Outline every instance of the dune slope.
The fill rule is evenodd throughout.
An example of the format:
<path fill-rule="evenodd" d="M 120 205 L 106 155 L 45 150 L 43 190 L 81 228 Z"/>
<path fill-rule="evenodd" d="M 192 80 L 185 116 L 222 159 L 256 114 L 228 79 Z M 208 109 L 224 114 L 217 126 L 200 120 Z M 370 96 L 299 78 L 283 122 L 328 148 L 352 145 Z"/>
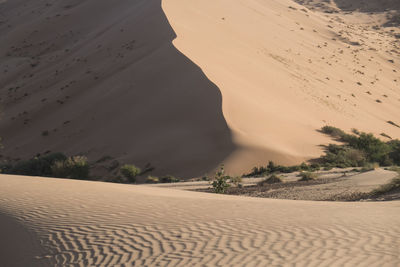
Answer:
<path fill-rule="evenodd" d="M 71 154 L 86 154 L 92 162 L 108 155 L 121 162 L 133 163 L 142 167 L 149 163 L 156 168 L 155 174 L 170 174 L 188 177 L 198 176 L 213 169 L 222 162 L 226 162 L 228 171 L 240 174 L 259 164 L 273 160 L 282 164 L 298 163 L 321 154 L 320 144 L 328 143 L 329 139 L 315 131 L 327 123 L 347 130 L 354 128 L 400 139 L 400 129 L 387 121 L 400 125 L 399 27 L 383 27 L 396 25 L 398 1 L 360 1 L 284 0 L 218 0 L 141 0 L 127 1 L 85 0 L 51 1 L 16 0 L 0 2 L 0 99 L 3 113 L 0 122 L 0 133 L 4 140 L 3 155 L 13 158 L 25 158 L 48 151 L 59 151 Z"/>
<path fill-rule="evenodd" d="M 398 201 L 379 203 L 341 203 L 294 201 L 250 198 L 191 192 L 162 188 L 32 177 L 24 177 L 0 175 L 0 212 L 16 220 L 40 242 L 42 250 L 31 250 L 37 254 L 18 254 L 19 260 L 42 266 L 50 265 L 63 266 L 113 266 L 123 264 L 134 266 L 268 266 L 276 265 L 319 266 L 398 266 L 400 262 L 398 251 L 400 244 L 398 239 L 400 218 L 398 211 L 400 205 Z M 8 254 L 1 260 L 11 262 L 17 254 Z M 7 239 L 1 238 L 0 247 L 8 246 Z"/>
<path fill-rule="evenodd" d="M 162 6 L 177 35 L 174 45 L 203 69 L 206 74 L 221 90 L 223 98 L 223 112 L 235 142 L 240 147 L 226 161 L 240 169 L 250 162 L 262 164 L 271 159 L 285 163 L 299 162 L 303 159 L 318 156 L 321 152 L 319 145 L 329 141 L 315 130 L 327 124 L 347 130 L 354 128 L 379 135 L 384 132 L 393 138 L 400 138 L 400 129 L 387 123 L 387 121 L 399 122 L 400 106 L 400 49 L 399 41 L 400 31 L 398 27 L 383 27 L 399 7 L 398 1 L 369 1 L 351 0 L 347 1 L 297 0 L 305 6 L 289 0 L 251 0 L 247 1 L 233 0 L 164 0 Z M 324 13 L 332 9 L 335 13 Z"/>
<path fill-rule="evenodd" d="M 186 176 L 200 175 L 213 168 L 234 150 L 230 132 L 222 115 L 222 98 L 219 90 L 203 73 L 200 68 L 179 52 L 170 42 L 176 37 L 161 8 L 161 1 L 108 1 L 104 0 L 68 1 L 5 1 L 0 4 L 1 23 L 0 28 L 0 96 L 3 113 L 0 123 L 0 131 L 4 144 L 3 155 L 25 158 L 49 151 L 60 151 L 70 154 L 86 154 L 93 162 L 107 155 L 123 162 L 134 163 L 142 167 L 149 163 L 161 174 L 171 173 Z"/>

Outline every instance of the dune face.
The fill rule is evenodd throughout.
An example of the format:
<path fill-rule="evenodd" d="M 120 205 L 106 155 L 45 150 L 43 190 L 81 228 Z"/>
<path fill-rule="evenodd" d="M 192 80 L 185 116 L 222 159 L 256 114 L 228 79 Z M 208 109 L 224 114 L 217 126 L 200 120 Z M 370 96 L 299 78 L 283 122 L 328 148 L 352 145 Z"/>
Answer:
<path fill-rule="evenodd" d="M 233 134 L 233 138 L 240 148 L 227 159 L 227 165 L 240 169 L 248 169 L 257 164 L 264 164 L 270 159 L 285 164 L 298 163 L 303 160 L 321 155 L 321 144 L 332 142 L 315 131 L 328 123 L 348 131 L 353 128 L 379 135 L 384 132 L 393 138 L 400 138 L 400 130 L 386 122 L 392 120 L 399 121 L 400 107 L 399 28 L 385 28 L 379 27 L 387 22 L 386 13 L 372 14 L 357 11 L 350 15 L 336 7 L 352 3 L 354 11 L 368 2 L 367 7 L 390 7 L 389 13 L 398 7 L 398 1 L 370 1 L 300 1 L 304 6 L 288 0 L 273 1 L 259 0 L 240 1 L 234 0 L 164 0 L 163 7 L 170 22 L 177 34 L 174 45 L 203 69 L 207 75 L 222 91 L 224 116 Z M 324 13 L 322 6 L 328 6 L 339 13 Z"/>
<path fill-rule="evenodd" d="M 0 131 L 4 146 L 3 155 L 15 158 L 27 158 L 46 151 L 63 152 L 70 154 L 84 154 L 94 161 L 104 156 L 110 156 L 122 162 L 133 163 L 142 167 L 148 163 L 157 168 L 155 173 L 188 176 L 201 175 L 214 168 L 234 150 L 230 132 L 222 113 L 222 98 L 219 90 L 194 63 L 175 48 L 171 42 L 176 37 L 163 12 L 160 0 L 110 1 L 103 0 L 71 1 L 20 1 L 3 1 L 0 5 L 1 20 L 0 29 L 0 92 L 2 111 Z M 48 131 L 48 136 L 42 136 L 44 131 Z"/>
<path fill-rule="evenodd" d="M 94 162 L 107 155 L 123 163 L 132 163 L 142 167 L 149 163 L 156 168 L 155 175 L 170 174 L 187 177 L 202 175 L 224 162 L 229 172 L 241 174 L 255 166 L 272 160 L 280 164 L 295 164 L 322 154 L 321 145 L 332 141 L 315 130 L 327 124 L 347 130 L 353 129 L 400 138 L 400 130 L 388 121 L 400 124 L 400 65 L 399 42 L 400 30 L 397 26 L 399 1 L 347 1 L 297 0 L 265 1 L 212 0 L 114 1 L 99 0 L 38 2 L 39 1 L 1 1 L 0 35 L 0 93 L 2 112 L 0 135 L 4 140 L 3 156 L 14 158 L 26 158 L 48 151 L 87 155 Z"/>

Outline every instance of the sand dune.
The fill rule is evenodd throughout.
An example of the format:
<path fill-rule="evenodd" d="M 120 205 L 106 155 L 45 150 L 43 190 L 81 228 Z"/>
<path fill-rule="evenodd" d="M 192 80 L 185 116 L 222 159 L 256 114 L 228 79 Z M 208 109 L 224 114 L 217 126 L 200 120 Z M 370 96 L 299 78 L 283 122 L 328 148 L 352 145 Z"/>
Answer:
<path fill-rule="evenodd" d="M 131 266 L 273 266 L 396 266 L 400 265 L 399 248 L 399 202 L 369 203 L 339 203 L 275 200 L 227 196 L 160 188 L 33 177 L 23 177 L 0 175 L 0 212 L 17 221 L 42 245 L 38 248 L 32 247 L 33 254 L 17 250 L 2 256 L 2 262 L 11 262 L 17 257 L 23 265 L 15 261 L 15 266 L 43 266 L 47 265 L 68 266 L 113 266 L 125 264 Z M 10 240 L 1 238 L 1 247 L 7 246 Z M 0 227 L 1 232 L 8 228 Z"/>
<path fill-rule="evenodd" d="M 340 13 L 343 1 L 335 5 L 327 1 L 302 1 L 316 4 L 303 6 L 288 0 L 272 1 L 253 0 L 245 1 L 231 1 L 165 0 L 162 6 L 177 35 L 174 45 L 203 69 L 206 74 L 221 90 L 223 98 L 223 114 L 233 134 L 233 139 L 240 147 L 227 160 L 228 166 L 244 167 L 249 162 L 262 164 L 269 159 L 291 163 L 319 155 L 321 151 L 318 145 L 329 141 L 315 131 L 324 125 L 329 124 L 348 130 L 355 128 L 377 134 L 385 133 L 394 138 L 400 138 L 400 130 L 388 124 L 388 120 L 399 120 L 400 105 L 399 44 L 394 34 L 400 32 L 398 28 L 372 28 L 386 23 L 385 13 L 369 14 L 370 10 L 362 10 L 350 14 Z M 366 2 L 372 2 L 368 5 L 382 8 L 381 1 L 344 1 L 359 6 Z M 337 8 L 338 13 L 331 14 L 323 13 L 322 4 Z M 386 1 L 385 8 L 398 8 L 398 1 Z M 314 7 L 314 12 L 306 7 Z"/>
<path fill-rule="evenodd" d="M 398 11 L 398 1 L 347 1 L 300 1 L 304 6 L 289 0 L 251 0 L 247 1 L 229 0 L 155 0 L 151 1 L 61 0 L 51 2 L 16 0 L 0 2 L 0 97 L 3 114 L 0 123 L 0 134 L 4 141 L 3 155 L 12 158 L 25 158 L 48 151 L 59 151 L 71 154 L 86 154 L 92 162 L 108 155 L 121 162 L 133 163 L 142 167 L 148 163 L 156 167 L 155 175 L 173 174 L 186 177 L 201 176 L 225 161 L 229 172 L 240 174 L 254 166 L 272 160 L 282 164 L 298 163 L 321 154 L 320 144 L 328 143 L 329 139 L 315 131 L 327 123 L 347 130 L 352 128 L 399 138 L 400 129 L 386 122 L 391 120 L 399 125 L 400 93 L 398 28 L 380 27 L 388 22 L 388 14 Z M 324 7 L 332 9 L 338 13 L 324 13 Z"/>
<path fill-rule="evenodd" d="M 4 144 L 3 155 L 24 158 L 48 151 L 61 151 L 71 154 L 86 154 L 93 162 L 104 156 L 110 156 L 121 161 L 134 163 L 142 167 L 149 163 L 161 174 L 171 172 L 177 175 L 200 175 L 213 168 L 234 150 L 231 135 L 222 114 L 220 90 L 202 73 L 200 68 L 174 48 L 171 41 L 176 37 L 161 8 L 161 1 L 61 1 L 53 1 L 50 5 L 43 2 L 25 1 L 6 1 L 0 6 L 3 16 L 0 31 L 1 74 L 0 82 L 2 106 L 4 111 L 1 122 L 0 131 Z M 41 135 L 48 130 L 48 136 Z"/>

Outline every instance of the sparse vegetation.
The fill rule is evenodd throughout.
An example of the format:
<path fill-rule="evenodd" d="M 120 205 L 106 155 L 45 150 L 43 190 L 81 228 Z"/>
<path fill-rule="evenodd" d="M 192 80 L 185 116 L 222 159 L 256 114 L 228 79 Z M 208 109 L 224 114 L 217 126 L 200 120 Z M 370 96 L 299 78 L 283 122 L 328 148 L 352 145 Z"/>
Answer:
<path fill-rule="evenodd" d="M 265 166 L 258 167 L 254 167 L 250 173 L 244 175 L 244 177 L 260 177 L 269 175 L 275 173 L 290 173 L 298 171 L 313 171 L 320 170 L 321 166 L 317 163 L 309 164 L 303 163 L 299 165 L 289 166 L 276 165 L 273 161 L 269 161 L 268 165 L 264 167 Z"/>
<path fill-rule="evenodd" d="M 160 181 L 158 177 L 152 176 L 148 176 L 146 179 L 146 183 L 159 183 Z"/>
<path fill-rule="evenodd" d="M 212 183 L 213 188 L 215 193 L 222 194 L 226 193 L 227 190 L 231 185 L 228 183 L 230 179 L 230 176 L 226 175 L 225 176 L 224 165 L 221 165 L 220 169 L 217 171 L 214 177 L 214 179 Z"/>
<path fill-rule="evenodd" d="M 177 178 L 171 175 L 168 175 L 160 177 L 160 182 L 163 183 L 173 183 L 180 182 L 180 179 Z"/>
<path fill-rule="evenodd" d="M 5 163 L 0 166 L 1 172 L 7 174 L 11 174 L 33 176 L 40 176 L 49 177 L 53 176 L 52 170 L 52 166 L 55 162 L 60 161 L 66 160 L 68 158 L 64 154 L 60 153 L 53 153 L 47 155 L 41 156 L 37 156 L 31 159 L 27 160 L 21 160 L 14 164 L 9 163 Z"/>
<path fill-rule="evenodd" d="M 353 134 L 348 134 L 340 129 L 330 126 L 326 126 L 321 129 L 322 132 L 330 135 L 331 136 L 344 143 L 343 145 L 337 145 L 331 144 L 326 147 L 325 155 L 321 158 L 325 166 L 329 165 L 337 167 L 352 167 L 363 166 L 368 163 L 378 163 L 383 166 L 389 166 L 393 164 L 399 164 L 400 152 L 400 140 L 392 140 L 388 142 L 384 142 L 370 134 L 365 133 L 363 132 L 353 131 Z"/>
<path fill-rule="evenodd" d="M 272 175 L 265 179 L 257 183 L 258 186 L 264 186 L 269 184 L 282 183 L 282 179 L 278 176 L 274 174 L 272 174 Z"/>
<path fill-rule="evenodd" d="M 316 173 L 308 172 L 302 172 L 298 175 L 301 177 L 298 181 L 308 181 L 315 180 L 317 178 L 317 174 Z"/>
<path fill-rule="evenodd" d="M 131 183 L 135 183 L 136 182 L 136 178 L 141 172 L 140 168 L 136 167 L 135 165 L 125 164 L 120 169 L 121 174 Z"/>
<path fill-rule="evenodd" d="M 64 160 L 59 160 L 54 163 L 51 168 L 53 176 L 59 178 L 85 179 L 89 178 L 89 165 L 86 157 L 82 156 L 73 156 L 75 157 L 70 157 Z"/>

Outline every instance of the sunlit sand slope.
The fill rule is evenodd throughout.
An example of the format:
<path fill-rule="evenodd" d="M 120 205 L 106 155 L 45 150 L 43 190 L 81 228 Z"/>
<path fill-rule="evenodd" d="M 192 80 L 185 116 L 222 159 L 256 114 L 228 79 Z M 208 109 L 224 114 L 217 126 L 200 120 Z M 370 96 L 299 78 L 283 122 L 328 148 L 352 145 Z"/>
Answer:
<path fill-rule="evenodd" d="M 321 152 L 320 144 L 329 142 L 316 130 L 327 124 L 348 130 L 355 128 L 378 135 L 385 133 L 393 138 L 400 138 L 400 129 L 386 122 L 392 121 L 400 125 L 400 67 L 399 46 L 400 31 L 398 27 L 383 27 L 391 19 L 390 14 L 399 10 L 399 1 L 365 1 L 355 0 L 345 1 L 299 0 L 305 7 L 289 0 L 218 0 L 163 0 L 163 8 L 178 37 L 172 42 L 182 52 L 202 68 L 206 74 L 221 90 L 223 98 L 223 114 L 234 135 L 234 140 L 242 149 L 236 151 L 227 161 L 237 168 L 242 168 L 249 163 L 264 163 L 270 159 L 285 163 L 299 162 L 303 159 L 318 156 Z"/>

